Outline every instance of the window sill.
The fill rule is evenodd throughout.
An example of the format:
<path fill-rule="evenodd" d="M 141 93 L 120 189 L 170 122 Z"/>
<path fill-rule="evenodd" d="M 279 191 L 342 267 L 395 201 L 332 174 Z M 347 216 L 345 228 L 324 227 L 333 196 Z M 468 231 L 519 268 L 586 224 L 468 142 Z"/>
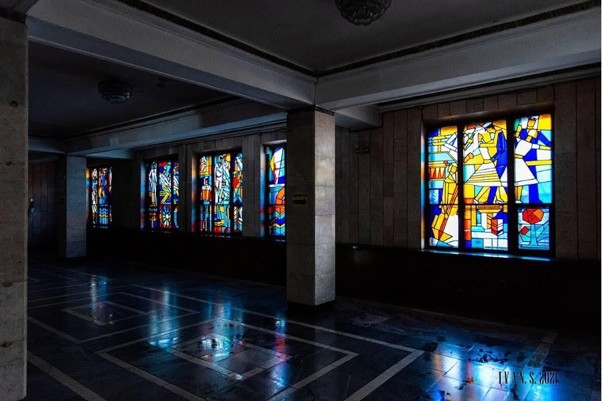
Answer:
<path fill-rule="evenodd" d="M 556 260 L 551 257 L 541 256 L 523 255 L 505 254 L 501 253 L 479 252 L 466 252 L 451 250 L 435 249 L 429 248 L 425 248 L 420 251 L 422 252 L 438 254 L 446 254 L 462 256 L 467 256 L 486 257 L 491 258 L 510 259 L 529 260 L 547 262 L 551 262 Z"/>

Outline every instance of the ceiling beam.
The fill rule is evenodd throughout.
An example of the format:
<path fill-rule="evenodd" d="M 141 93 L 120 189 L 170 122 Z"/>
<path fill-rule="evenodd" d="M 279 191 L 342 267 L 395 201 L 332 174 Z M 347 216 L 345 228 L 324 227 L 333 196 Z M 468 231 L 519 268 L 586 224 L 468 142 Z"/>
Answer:
<path fill-rule="evenodd" d="M 381 121 L 379 108 L 376 106 L 356 106 L 354 107 L 343 108 L 335 111 L 335 121 L 336 125 L 355 130 L 373 128 L 381 125 Z"/>
<path fill-rule="evenodd" d="M 355 106 L 385 102 L 482 85 L 600 62 L 600 6 L 588 10 L 532 24 L 386 62 L 335 74 L 320 78 L 316 90 L 316 104 L 331 110 Z"/>
<path fill-rule="evenodd" d="M 61 154 L 65 153 L 64 144 L 62 140 L 54 138 L 31 136 L 31 134 L 28 138 L 28 149 L 29 151 L 49 153 L 54 153 Z"/>
<path fill-rule="evenodd" d="M 39 0 L 37 4 L 29 10 L 27 20 L 30 40 L 66 49 L 130 66 L 274 106 L 289 109 L 313 104 L 315 89 L 315 78 L 271 62 L 155 16 L 112 0 Z"/>
<path fill-rule="evenodd" d="M 226 104 L 216 105 L 199 110 L 190 111 L 171 116 L 144 122 L 77 136 L 66 141 L 65 150 L 67 154 L 86 156 L 119 149 L 131 149 L 171 142 L 181 141 L 213 135 L 228 133 L 245 133 L 286 128 L 287 113 L 266 105 L 242 100 L 237 100 Z"/>

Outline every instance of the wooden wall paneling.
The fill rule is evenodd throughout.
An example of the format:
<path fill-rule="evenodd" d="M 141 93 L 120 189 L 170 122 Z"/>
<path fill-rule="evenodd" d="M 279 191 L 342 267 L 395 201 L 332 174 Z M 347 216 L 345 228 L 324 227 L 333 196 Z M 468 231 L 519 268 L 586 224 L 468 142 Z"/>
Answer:
<path fill-rule="evenodd" d="M 371 193 L 370 189 L 371 183 L 371 157 L 370 153 L 359 154 L 358 179 L 359 191 L 358 199 L 359 205 L 358 229 L 359 231 L 359 242 L 362 244 L 369 244 L 371 240 Z M 358 134 L 359 145 L 361 150 L 366 147 L 370 147 L 370 138 L 372 131 L 363 131 Z"/>
<path fill-rule="evenodd" d="M 227 137 L 223 139 L 223 148 L 226 149 L 232 149 L 234 146 L 235 141 L 234 137 Z"/>
<path fill-rule="evenodd" d="M 242 141 L 243 163 L 243 170 L 244 174 L 243 179 L 243 235 L 248 236 L 252 236 L 256 235 L 256 228 L 254 215 L 260 213 L 257 209 L 256 201 L 254 196 L 255 192 L 255 182 L 257 181 L 255 164 L 257 157 L 253 145 L 253 136 L 245 136 Z"/>
<path fill-rule="evenodd" d="M 593 79 L 577 81 L 576 93 L 577 159 L 577 191 L 578 201 L 577 205 L 578 219 L 579 258 L 588 259 L 594 259 L 598 253 L 599 244 L 596 239 L 596 210 L 599 206 L 596 202 L 596 188 L 599 184 L 596 180 L 596 170 L 600 167 L 595 165 L 596 156 L 595 99 L 595 83 Z"/>
<path fill-rule="evenodd" d="M 400 247 L 407 247 L 408 197 L 407 174 L 407 110 L 399 110 L 394 113 L 394 125 L 393 129 L 394 147 L 393 185 L 394 195 L 394 210 L 393 214 L 394 234 L 394 245 Z"/>
<path fill-rule="evenodd" d="M 454 101 L 450 103 L 450 115 L 455 116 L 461 116 L 467 113 L 467 101 L 465 100 L 457 100 L 459 101 Z"/>
<path fill-rule="evenodd" d="M 181 165 L 181 170 L 186 170 L 187 174 L 185 181 L 181 179 L 182 181 L 182 185 L 187 188 L 189 195 L 187 200 L 185 209 L 180 211 L 184 217 L 185 231 L 190 232 L 197 232 L 198 210 L 198 183 L 197 179 L 198 169 L 198 158 L 197 153 L 193 151 L 193 146 L 189 145 L 185 147 L 187 165 Z"/>
<path fill-rule="evenodd" d="M 203 143 L 204 147 L 203 151 L 212 151 L 216 149 L 216 141 L 214 140 L 208 140 Z"/>
<path fill-rule="evenodd" d="M 471 113 L 480 112 L 484 110 L 484 98 L 482 97 L 475 97 L 477 98 L 473 98 L 467 99 L 466 104 L 466 111 L 467 113 Z"/>
<path fill-rule="evenodd" d="M 517 96 L 516 92 L 509 92 L 511 93 L 500 94 L 498 97 L 498 108 L 503 109 L 512 109 L 516 107 L 517 105 Z"/>
<path fill-rule="evenodd" d="M 422 126 L 421 113 L 418 108 L 413 108 L 408 110 L 408 148 L 407 152 L 408 156 L 407 163 L 408 215 L 408 247 L 412 249 L 417 249 L 421 248 L 422 240 L 422 206 L 421 202 L 422 182 L 422 169 L 421 162 L 423 149 L 422 148 Z"/>
<path fill-rule="evenodd" d="M 254 174 L 252 198 L 255 205 L 255 209 L 250 211 L 251 217 L 253 220 L 254 231 L 252 235 L 255 236 L 260 236 L 264 231 L 264 219 L 264 207 L 266 201 L 262 193 L 265 189 L 265 166 L 262 165 L 262 161 L 266 158 L 261 154 L 264 150 L 261 140 L 260 135 L 251 135 L 251 141 L 252 153 L 254 158 L 253 162 L 254 166 L 253 168 Z M 267 215 L 267 210 L 265 212 Z"/>
<path fill-rule="evenodd" d="M 578 258 L 578 245 L 577 241 L 578 235 L 577 203 L 576 146 L 576 89 L 574 81 L 555 85 L 554 93 L 555 101 L 554 138 L 555 159 L 554 178 L 555 187 L 556 231 L 556 257 L 561 258 Z"/>
<path fill-rule="evenodd" d="M 516 97 L 516 104 L 520 106 L 521 105 L 526 105 L 533 104 L 537 102 L 537 90 L 535 89 L 529 89 L 527 90 L 519 91 Z"/>
<path fill-rule="evenodd" d="M 392 246 L 394 239 L 394 223 L 393 219 L 394 211 L 394 165 L 394 113 L 390 112 L 383 115 L 383 142 L 382 146 L 383 150 L 383 236 L 383 244 L 387 246 Z"/>
<path fill-rule="evenodd" d="M 536 101 L 539 102 L 552 102 L 554 99 L 554 86 L 550 85 L 547 86 L 543 87 L 541 87 L 536 89 Z"/>
<path fill-rule="evenodd" d="M 422 109 L 422 118 L 426 120 L 434 120 L 438 118 L 438 105 L 436 104 L 432 104 L 430 105 L 425 105 Z"/>
<path fill-rule="evenodd" d="M 498 96 L 496 95 L 491 95 L 493 96 L 488 96 L 484 97 L 483 101 L 484 101 L 483 111 L 494 111 L 498 109 Z"/>
<path fill-rule="evenodd" d="M 359 136 L 357 132 L 351 132 L 349 136 L 349 242 L 354 243 L 359 243 L 359 156 L 354 150 L 359 142 Z"/>
<path fill-rule="evenodd" d="M 437 106 L 437 114 L 438 118 L 441 118 L 450 116 L 450 104 L 449 102 L 445 102 L 443 103 L 439 103 Z"/>
<path fill-rule="evenodd" d="M 383 130 L 380 128 L 371 131 L 370 138 L 369 154 L 370 158 L 370 208 L 371 238 L 370 243 L 373 245 L 383 245 L 384 218 L 383 217 Z"/>

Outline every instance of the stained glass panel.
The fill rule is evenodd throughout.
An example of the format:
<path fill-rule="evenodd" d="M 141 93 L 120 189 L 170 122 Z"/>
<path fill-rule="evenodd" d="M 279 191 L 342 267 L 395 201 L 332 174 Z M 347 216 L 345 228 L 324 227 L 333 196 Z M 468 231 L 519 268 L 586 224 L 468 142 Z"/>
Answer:
<path fill-rule="evenodd" d="M 465 245 L 467 249 L 497 250 L 508 250 L 508 205 L 493 205 L 467 205 L 465 210 L 464 231 L 464 235 Z"/>
<path fill-rule="evenodd" d="M 157 167 L 157 162 L 152 162 L 148 169 L 148 178 L 147 176 L 148 184 L 147 192 L 148 196 L 148 205 L 147 212 L 148 214 L 149 228 L 154 229 L 158 227 L 158 213 L 159 205 L 157 193 L 158 184 Z"/>
<path fill-rule="evenodd" d="M 214 205 L 214 232 L 219 233 L 230 233 L 231 228 L 230 209 L 231 182 L 230 167 L 231 157 L 230 153 L 226 153 L 214 156 Z"/>
<path fill-rule="evenodd" d="M 552 118 L 550 114 L 543 114 L 538 116 L 523 117 L 515 120 L 515 174 L 515 195 L 517 203 L 530 204 L 552 203 Z"/>
<path fill-rule="evenodd" d="M 429 245 L 440 247 L 448 247 L 457 248 L 459 244 L 459 228 L 458 205 L 429 205 L 429 229 L 428 233 L 429 237 Z"/>
<path fill-rule="evenodd" d="M 203 232 L 212 232 L 212 207 L 213 191 L 212 156 L 201 156 L 199 160 L 200 199 L 200 230 Z"/>
<path fill-rule="evenodd" d="M 172 188 L 173 196 L 172 194 L 173 208 L 173 222 L 174 228 L 179 228 L 178 222 L 179 202 L 179 163 L 175 160 L 172 164 L 173 171 L 172 180 Z"/>
<path fill-rule="evenodd" d="M 198 173 L 200 184 L 200 231 L 220 234 L 241 233 L 242 229 L 243 216 L 242 212 L 243 194 L 242 186 L 243 180 L 243 161 L 242 152 L 236 152 L 233 161 L 231 153 L 222 153 L 214 155 L 200 155 Z"/>
<path fill-rule="evenodd" d="M 455 126 L 447 126 L 431 131 L 428 136 L 428 193 L 429 211 L 429 242 L 430 246 L 447 247 L 458 247 L 458 203 L 459 189 L 458 184 L 457 157 L 458 153 L 457 144 L 457 130 Z"/>
<path fill-rule="evenodd" d="M 112 218 L 110 197 L 112 190 L 112 170 L 110 167 L 98 168 L 98 189 L 97 193 L 98 205 L 98 215 L 97 224 L 100 226 L 106 227 L 110 225 Z"/>
<path fill-rule="evenodd" d="M 172 200 L 172 182 L 173 178 L 172 165 L 171 161 L 160 161 L 158 164 L 159 199 L 159 228 L 164 229 L 172 229 L 172 209 L 173 205 Z"/>
<path fill-rule="evenodd" d="M 269 235 L 274 236 L 284 236 L 286 233 L 286 229 L 285 218 L 286 218 L 284 206 L 269 206 L 268 211 L 268 216 L 269 222 L 268 227 Z"/>
<path fill-rule="evenodd" d="M 95 226 L 98 221 L 98 170 L 95 168 L 91 170 L 90 179 L 91 185 L 90 183 L 90 187 L 91 193 L 90 198 L 91 210 L 90 208 L 92 226 Z"/>
<path fill-rule="evenodd" d="M 482 123 L 472 123 L 465 126 L 463 135 L 464 139 L 463 160 L 464 166 L 463 170 L 464 178 L 464 202 L 468 204 L 503 204 L 508 202 L 507 191 L 508 184 L 507 179 L 507 136 L 506 123 L 503 119 L 499 121 Z"/>
<path fill-rule="evenodd" d="M 93 227 L 108 227 L 112 221 L 111 199 L 112 191 L 112 171 L 111 167 L 98 167 L 87 169 L 86 174 L 89 199 L 89 218 L 90 222 Z"/>
<path fill-rule="evenodd" d="M 286 173 L 285 175 L 285 149 L 283 146 L 267 147 L 268 181 L 268 234 L 274 236 L 283 236 L 286 234 L 285 193 Z"/>
<path fill-rule="evenodd" d="M 550 249 L 550 207 L 518 207 L 518 230 L 519 242 L 518 240 L 519 249 L 546 251 Z"/>
<path fill-rule="evenodd" d="M 235 157 L 232 176 L 232 190 L 233 196 L 232 200 L 233 208 L 233 231 L 238 233 L 242 232 L 243 216 L 243 210 L 242 206 L 243 202 L 243 159 L 242 152 L 238 152 Z"/>

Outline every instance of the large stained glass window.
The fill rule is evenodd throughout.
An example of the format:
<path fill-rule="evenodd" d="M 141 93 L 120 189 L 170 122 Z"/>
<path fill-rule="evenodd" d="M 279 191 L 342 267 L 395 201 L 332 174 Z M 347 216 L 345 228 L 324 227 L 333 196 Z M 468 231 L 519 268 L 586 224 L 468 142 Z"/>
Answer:
<path fill-rule="evenodd" d="M 198 171 L 199 185 L 199 230 L 204 233 L 227 234 L 242 234 L 243 216 L 243 161 L 242 152 L 237 152 L 227 152 L 215 154 L 206 154 L 199 157 Z"/>
<path fill-rule="evenodd" d="M 146 188 L 146 203 L 147 201 L 146 214 L 147 228 L 153 229 L 172 230 L 178 228 L 179 196 L 179 162 L 172 160 L 160 160 L 147 163 L 146 174 L 147 183 Z"/>
<path fill-rule="evenodd" d="M 112 189 L 112 167 L 94 167 L 87 169 L 87 173 L 89 214 L 89 220 L 92 227 L 99 228 L 104 228 L 109 227 L 112 221 L 112 209 L 111 205 Z"/>
<path fill-rule="evenodd" d="M 266 151 L 268 193 L 267 200 L 267 232 L 269 236 L 276 237 L 284 237 L 286 233 L 285 193 L 286 179 L 286 172 L 285 168 L 286 158 L 286 150 L 283 144 L 275 146 L 267 146 Z"/>
<path fill-rule="evenodd" d="M 532 251 L 543 253 L 551 251 L 550 233 L 551 213 L 553 205 L 552 176 L 552 115 L 542 114 L 442 126 L 429 130 L 427 140 L 427 201 L 426 208 L 427 230 L 426 234 L 429 247 L 458 249 L 468 251 L 491 251 L 521 253 Z"/>

